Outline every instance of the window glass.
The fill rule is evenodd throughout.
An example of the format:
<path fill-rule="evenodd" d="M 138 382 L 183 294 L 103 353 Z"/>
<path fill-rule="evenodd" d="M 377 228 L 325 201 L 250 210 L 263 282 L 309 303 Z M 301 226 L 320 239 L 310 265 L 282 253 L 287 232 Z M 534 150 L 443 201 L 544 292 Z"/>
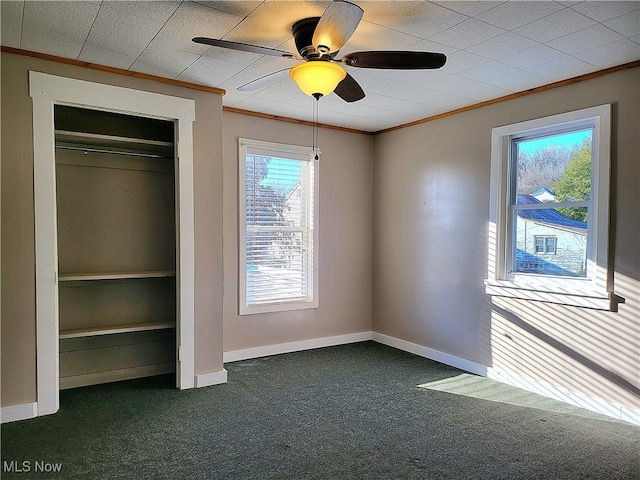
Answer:
<path fill-rule="evenodd" d="M 512 187 L 510 196 L 512 205 L 514 231 L 512 249 L 512 272 L 529 274 L 585 278 L 587 274 L 588 219 L 590 206 L 592 183 L 592 127 L 572 130 L 539 136 L 512 136 Z"/>
<path fill-rule="evenodd" d="M 310 154 L 310 149 L 248 140 L 243 140 L 240 149 L 240 205 L 241 209 L 240 228 L 240 314 L 317 307 L 317 283 L 315 278 L 317 260 L 315 234 L 315 197 L 317 193 L 315 163 Z"/>

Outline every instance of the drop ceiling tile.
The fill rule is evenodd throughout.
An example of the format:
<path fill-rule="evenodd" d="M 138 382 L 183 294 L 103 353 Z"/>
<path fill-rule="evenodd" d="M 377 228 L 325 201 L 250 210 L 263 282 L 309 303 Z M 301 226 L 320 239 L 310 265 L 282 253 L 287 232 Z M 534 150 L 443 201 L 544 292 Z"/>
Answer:
<path fill-rule="evenodd" d="M 598 47 L 599 46 L 621 40 L 623 36 L 601 24 L 595 24 L 595 25 L 547 42 L 547 45 L 568 54 L 573 54 Z"/>
<path fill-rule="evenodd" d="M 231 31 L 223 36 L 227 40 L 241 42 L 268 47 L 275 48 L 290 39 L 292 35 L 291 30 L 292 25 L 299 20 L 309 17 L 319 16 L 324 12 L 324 7 L 308 2 L 276 1 L 265 1 L 252 11 L 250 15 L 243 18 Z"/>
<path fill-rule="evenodd" d="M 95 52 L 102 50 L 111 54 L 124 55 L 135 58 L 145 49 L 179 6 L 181 2 L 165 1 L 153 1 L 149 2 L 133 1 L 120 1 L 118 2 L 103 2 L 89 33 L 83 49 L 89 49 Z M 80 59 L 84 60 L 82 53 Z"/>
<path fill-rule="evenodd" d="M 226 90 L 223 98 L 223 102 L 224 106 L 227 106 L 237 108 L 238 103 L 247 98 L 251 96 L 245 93 L 247 92 L 241 92 L 234 90 Z"/>
<path fill-rule="evenodd" d="M 198 36 L 202 36 L 214 38 L 220 38 L 241 21 L 241 17 L 236 16 L 190 2 L 183 2 L 177 9 L 153 39 L 148 48 L 160 50 L 171 49 L 200 54 L 206 52 L 209 48 L 208 46 L 194 43 L 191 38 Z"/>
<path fill-rule="evenodd" d="M 582 14 L 599 22 L 603 22 L 629 13 L 640 8 L 640 1 L 585 1 L 570 7 L 574 10 Z"/>
<path fill-rule="evenodd" d="M 523 36 L 510 32 L 506 32 L 502 34 L 474 45 L 466 49 L 466 51 L 488 58 L 496 60 L 527 49 L 535 45 L 536 42 Z"/>
<path fill-rule="evenodd" d="M 395 28 L 396 24 L 405 20 L 419 4 L 414 0 L 408 1 L 395 1 L 391 2 L 385 1 L 373 1 L 360 4 L 364 11 L 362 20 L 374 24 L 386 26 L 390 28 Z"/>
<path fill-rule="evenodd" d="M 274 115 L 298 119 L 307 121 L 311 121 L 313 120 L 311 104 L 309 104 L 309 108 L 301 108 L 300 106 L 287 103 L 281 103 L 268 111 L 269 114 Z"/>
<path fill-rule="evenodd" d="M 209 1 L 197 0 L 193 2 L 216 10 L 244 18 L 259 6 L 259 5 L 264 2 L 260 1 L 245 0 L 239 1 L 225 1 L 221 0 Z"/>
<path fill-rule="evenodd" d="M 459 50 L 454 53 L 447 56 L 447 60 L 444 66 L 441 70 L 445 72 L 454 74 L 467 69 L 472 68 L 485 62 L 488 60 L 487 58 L 471 53 L 466 50 Z"/>
<path fill-rule="evenodd" d="M 255 96 L 248 97 L 236 103 L 234 106 L 241 109 L 264 113 L 277 106 L 281 103 L 272 99 L 261 96 L 253 95 Z"/>
<path fill-rule="evenodd" d="M 357 51 L 368 50 L 388 50 L 407 49 L 420 41 L 417 37 L 382 26 L 368 22 L 362 21 L 348 42 L 340 51 L 340 55 Z"/>
<path fill-rule="evenodd" d="M 473 17 L 502 4 L 504 1 L 476 1 L 455 0 L 453 1 L 438 1 L 434 2 L 441 6 L 468 16 Z"/>
<path fill-rule="evenodd" d="M 398 20 L 385 20 L 384 25 L 390 28 L 419 38 L 426 39 L 436 34 L 444 31 L 466 20 L 468 17 L 464 15 L 430 2 L 415 3 L 416 7 L 409 14 Z M 364 4 L 365 10 L 368 4 Z"/>
<path fill-rule="evenodd" d="M 296 98 L 303 94 L 291 79 L 285 77 L 285 81 L 281 81 L 275 84 L 268 89 L 268 98 L 279 103 L 291 101 Z"/>
<path fill-rule="evenodd" d="M 76 59 L 79 54 L 100 7 L 101 2 L 97 1 L 87 2 L 63 2 L 59 1 L 45 2 L 36 2 L 28 1 L 24 4 L 21 48 Z"/>
<path fill-rule="evenodd" d="M 200 57 L 199 55 L 179 50 L 166 48 L 168 49 L 148 49 L 140 55 L 131 67 L 131 70 L 158 76 L 163 76 L 167 78 L 175 78 Z"/>
<path fill-rule="evenodd" d="M 535 66 L 526 70 L 531 73 L 543 77 L 551 81 L 558 81 L 568 79 L 594 71 L 594 66 L 589 63 L 580 60 L 570 56 L 566 56 L 562 58 L 548 63 Z"/>
<path fill-rule="evenodd" d="M 241 71 L 246 67 L 240 64 L 211 58 L 202 55 L 200 58 L 188 66 L 177 78 L 180 80 L 205 85 L 217 87 L 227 80 Z"/>
<path fill-rule="evenodd" d="M 463 98 L 464 92 L 457 92 L 455 94 L 451 94 L 441 91 L 433 90 L 428 87 L 419 89 L 419 94 L 417 98 L 421 103 L 448 111 L 464 107 L 476 102 L 473 99 L 464 97 Z"/>
<path fill-rule="evenodd" d="M 604 25 L 620 34 L 629 38 L 636 37 L 640 34 L 640 10 L 636 10 L 625 15 L 604 22 Z"/>
<path fill-rule="evenodd" d="M 453 53 L 459 51 L 458 49 L 429 40 L 421 40 L 416 43 L 411 45 L 411 50 L 420 51 L 426 51 L 431 52 L 442 53 L 448 56 Z"/>
<path fill-rule="evenodd" d="M 429 40 L 456 48 L 463 49 L 497 36 L 505 32 L 503 29 L 472 18 L 467 20 L 447 30 L 431 37 Z"/>
<path fill-rule="evenodd" d="M 435 107 L 422 103 L 394 98 L 382 95 L 366 92 L 366 97 L 362 100 L 349 105 L 350 111 L 352 106 L 357 104 L 357 110 L 352 111 L 362 116 L 381 115 L 388 111 L 401 111 L 408 114 L 420 117 L 432 116 L 444 112 L 443 109 Z"/>
<path fill-rule="evenodd" d="M 618 41 L 602 46 L 575 54 L 574 56 L 584 61 L 602 68 L 606 68 L 638 60 L 640 59 L 640 46 L 628 39 L 623 39 Z"/>
<path fill-rule="evenodd" d="M 263 55 L 255 53 L 228 49 L 219 47 L 211 47 L 205 51 L 203 55 L 211 58 L 223 61 L 228 61 L 243 65 L 251 65 L 263 57 Z"/>
<path fill-rule="evenodd" d="M 0 31 L 2 45 L 16 48 L 20 48 L 22 25 L 22 14 L 24 5 L 24 1 L 0 1 L 0 16 L 1 20 Z"/>
<path fill-rule="evenodd" d="M 502 96 L 510 93 L 509 91 L 480 82 L 455 75 L 452 76 L 440 81 L 430 84 L 428 88 L 434 90 L 453 95 L 460 95 L 478 101 L 482 101 Z"/>
<path fill-rule="evenodd" d="M 395 81 L 411 84 L 411 85 L 424 86 L 447 77 L 451 75 L 451 73 L 446 72 L 441 69 L 436 69 L 434 70 L 410 70 L 404 71 L 394 78 Z"/>
<path fill-rule="evenodd" d="M 289 60 L 276 57 L 264 56 L 262 58 L 255 62 L 250 66 L 241 70 L 236 74 L 221 84 L 220 87 L 230 90 L 234 90 L 243 85 L 265 76 L 291 67 L 291 63 Z"/>
<path fill-rule="evenodd" d="M 509 1 L 476 16 L 476 18 L 490 24 L 509 30 L 513 29 L 540 19 L 558 11 L 564 7 L 554 2 L 546 1 Z"/>
<path fill-rule="evenodd" d="M 542 77 L 533 74 L 529 72 L 520 70 L 510 74 L 492 79 L 486 82 L 491 85 L 515 92 L 520 92 L 546 84 L 548 80 Z"/>
<path fill-rule="evenodd" d="M 527 69 L 536 65 L 548 63 L 565 57 L 567 55 L 544 44 L 539 44 L 520 52 L 503 58 L 502 61 L 507 64 L 522 69 Z"/>
<path fill-rule="evenodd" d="M 128 70 L 138 58 L 135 56 L 131 56 L 88 47 L 85 45 L 80 54 L 78 60 L 95 64 L 108 66 Z"/>
<path fill-rule="evenodd" d="M 567 8 L 521 27 L 516 28 L 514 32 L 537 41 L 546 42 L 591 26 L 597 22 L 569 8 Z"/>
<path fill-rule="evenodd" d="M 462 77 L 487 83 L 490 80 L 517 72 L 517 68 L 492 60 L 467 70 L 460 72 L 458 75 Z"/>

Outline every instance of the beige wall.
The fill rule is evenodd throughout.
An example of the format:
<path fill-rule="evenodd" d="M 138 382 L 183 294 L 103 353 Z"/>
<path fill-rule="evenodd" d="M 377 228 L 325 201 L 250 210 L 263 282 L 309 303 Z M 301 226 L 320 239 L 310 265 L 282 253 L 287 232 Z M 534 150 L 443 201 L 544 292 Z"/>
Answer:
<path fill-rule="evenodd" d="M 319 146 L 322 152 L 319 169 L 319 264 L 319 308 L 275 313 L 238 316 L 238 137 L 300 145 L 310 145 L 312 133 L 311 127 L 226 112 L 224 116 L 223 143 L 224 171 L 224 352 L 228 351 L 368 331 L 371 325 L 371 136 L 326 129 L 319 131 Z"/>
<path fill-rule="evenodd" d="M 640 408 L 640 196 L 639 118 L 640 67 L 520 98 L 376 136 L 374 146 L 373 330 L 436 350 L 632 408 Z M 616 293 L 627 300 L 615 313 L 531 302 L 486 297 L 482 283 L 487 273 L 487 254 L 491 128 L 606 103 L 613 103 L 612 212 L 612 238 Z"/>
<path fill-rule="evenodd" d="M 36 362 L 33 184 L 32 107 L 28 91 L 28 71 L 32 70 L 68 77 L 194 99 L 196 103 L 196 119 L 194 126 L 195 265 L 195 300 L 196 374 L 214 372 L 222 370 L 222 100 L 220 95 L 26 57 L 2 53 L 2 125 L 1 201 L 2 253 L 1 276 L 2 293 L 1 362 L 1 405 L 5 406 L 34 402 L 36 398 Z"/>
<path fill-rule="evenodd" d="M 223 112 L 219 95 L 9 54 L 2 54 L 2 240 L 2 338 L 2 406 L 34 402 L 36 394 L 32 119 L 27 70 L 31 70 L 195 99 L 197 117 L 194 126 L 196 262 L 196 374 L 220 371 L 223 352 L 372 330 L 449 354 L 636 408 L 640 397 L 640 251 L 639 68 L 629 70 L 505 102 L 374 137 L 326 129 L 320 129 L 320 305 L 319 309 L 246 316 L 237 315 L 238 282 L 237 137 L 295 144 L 310 144 L 311 127 Z M 482 288 L 486 276 L 491 127 L 605 103 L 613 103 L 612 238 L 616 293 L 627 299 L 618 314 L 487 297 Z"/>

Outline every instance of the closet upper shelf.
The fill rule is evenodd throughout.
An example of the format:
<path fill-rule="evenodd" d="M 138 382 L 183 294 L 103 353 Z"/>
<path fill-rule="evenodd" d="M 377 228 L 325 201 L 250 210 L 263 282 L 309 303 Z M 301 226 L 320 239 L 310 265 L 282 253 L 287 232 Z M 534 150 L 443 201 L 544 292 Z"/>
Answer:
<path fill-rule="evenodd" d="M 139 155 L 152 157 L 173 159 L 174 155 L 174 144 L 170 142 L 118 136 L 90 133 L 62 130 L 55 130 L 55 141 L 57 147 L 89 150 L 98 152 L 122 154 Z"/>

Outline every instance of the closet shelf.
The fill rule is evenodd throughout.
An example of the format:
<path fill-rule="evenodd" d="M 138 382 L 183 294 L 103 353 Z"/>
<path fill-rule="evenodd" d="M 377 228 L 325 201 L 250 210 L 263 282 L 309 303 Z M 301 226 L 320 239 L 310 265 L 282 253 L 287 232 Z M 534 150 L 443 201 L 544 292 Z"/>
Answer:
<path fill-rule="evenodd" d="M 83 338 L 95 336 L 137 332 L 154 330 L 169 329 L 175 328 L 175 323 L 165 322 L 146 322 L 144 323 L 111 326 L 91 327 L 75 329 L 61 330 L 59 333 L 59 339 Z"/>
<path fill-rule="evenodd" d="M 81 281 L 100 280 L 110 280 L 133 279 L 155 278 L 172 277 L 176 277 L 176 272 L 173 270 L 161 270 L 157 271 L 145 271 L 123 272 L 99 272 L 77 273 L 60 273 L 57 279 L 61 282 Z"/>
<path fill-rule="evenodd" d="M 150 157 L 173 158 L 174 154 L 174 145 L 172 142 L 99 134 L 72 131 L 62 130 L 55 130 L 56 147 L 93 151 L 101 153 L 110 153 L 150 156 Z"/>

